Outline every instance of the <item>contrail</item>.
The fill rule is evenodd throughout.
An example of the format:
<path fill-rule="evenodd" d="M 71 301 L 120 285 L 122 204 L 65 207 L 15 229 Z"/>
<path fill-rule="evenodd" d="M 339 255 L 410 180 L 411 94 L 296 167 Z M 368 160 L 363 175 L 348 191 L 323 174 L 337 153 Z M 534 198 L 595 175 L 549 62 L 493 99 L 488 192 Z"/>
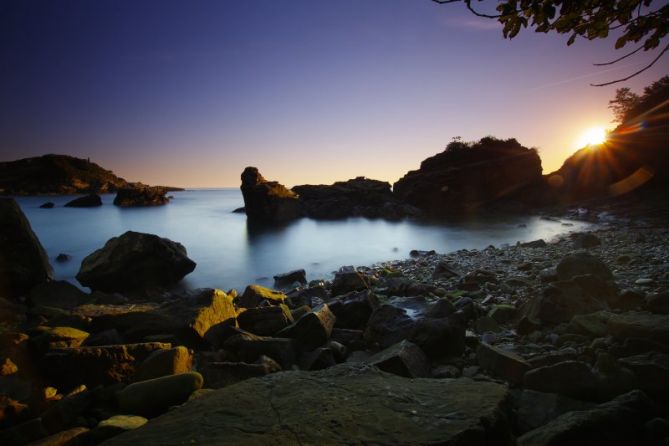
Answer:
<path fill-rule="evenodd" d="M 616 67 L 594 72 L 582 75 L 567 79 L 552 83 L 530 88 L 529 91 L 552 87 L 555 86 L 571 82 L 577 80 L 587 78 L 609 72 L 632 66 L 637 66 L 641 64 L 637 63 L 631 63 L 629 64 L 623 65 Z"/>

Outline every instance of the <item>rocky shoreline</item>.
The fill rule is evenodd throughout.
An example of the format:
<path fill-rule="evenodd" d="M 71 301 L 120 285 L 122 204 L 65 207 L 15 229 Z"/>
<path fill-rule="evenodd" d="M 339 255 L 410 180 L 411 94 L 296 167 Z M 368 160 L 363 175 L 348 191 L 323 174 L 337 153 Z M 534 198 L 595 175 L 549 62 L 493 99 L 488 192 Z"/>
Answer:
<path fill-rule="evenodd" d="M 632 444 L 666 444 L 669 436 L 669 225 L 666 220 L 618 219 L 591 232 L 509 246 L 441 253 L 412 251 L 410 258 L 363 267 L 342 267 L 331 280 L 306 281 L 304 270 L 277 275 L 274 290 L 251 284 L 242 292 L 208 289 L 174 293 L 156 288 L 176 282 L 195 267 L 181 244 L 149 235 L 130 232 L 109 241 L 105 247 L 84 260 L 80 274 L 94 290 L 89 295 L 66 283 L 49 280 L 50 268 L 26 222 L 7 199 L 3 203 L 3 232 L 0 271 L 17 286 L 3 288 L 0 303 L 0 444 L 82 445 L 95 444 L 463 444 L 467 445 Z M 27 276 L 21 262 L 39 269 Z"/>

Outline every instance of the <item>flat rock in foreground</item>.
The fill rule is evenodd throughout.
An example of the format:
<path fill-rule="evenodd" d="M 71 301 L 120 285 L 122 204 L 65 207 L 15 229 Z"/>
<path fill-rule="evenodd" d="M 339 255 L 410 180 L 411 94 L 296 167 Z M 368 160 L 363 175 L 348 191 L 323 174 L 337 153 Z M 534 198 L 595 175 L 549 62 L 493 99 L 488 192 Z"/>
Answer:
<path fill-rule="evenodd" d="M 466 378 L 437 380 L 401 378 L 368 366 L 341 365 L 321 372 L 286 372 L 253 379 L 209 393 L 149 422 L 145 426 L 112 439 L 104 445 L 125 445 L 130 444 L 159 445 L 203 444 L 214 445 L 355 445 L 359 444 L 392 445 L 447 445 L 451 444 L 486 445 L 510 444 L 507 427 L 499 409 L 508 395 L 506 386 L 490 382 L 476 382 Z"/>

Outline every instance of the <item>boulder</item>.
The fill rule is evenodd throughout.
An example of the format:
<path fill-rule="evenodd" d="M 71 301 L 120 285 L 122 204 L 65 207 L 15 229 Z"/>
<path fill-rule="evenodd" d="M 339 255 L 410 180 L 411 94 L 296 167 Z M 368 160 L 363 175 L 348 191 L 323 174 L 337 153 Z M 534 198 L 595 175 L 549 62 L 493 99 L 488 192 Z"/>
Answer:
<path fill-rule="evenodd" d="M 154 351 L 137 367 L 137 371 L 133 377 L 133 381 L 142 381 L 163 376 L 185 373 L 191 371 L 193 363 L 192 353 L 185 346 L 179 346 L 174 348 Z"/>
<path fill-rule="evenodd" d="M 89 295 L 83 292 L 77 287 L 66 281 L 52 281 L 37 285 L 31 289 L 28 298 L 31 305 L 36 306 L 47 306 L 68 309 L 76 307 L 85 303 L 89 299 Z"/>
<path fill-rule="evenodd" d="M 169 199 L 166 197 L 167 189 L 162 187 L 157 186 L 153 187 L 140 184 L 132 185 L 132 186 L 119 189 L 115 198 L 113 204 L 120 207 L 138 207 L 163 205 L 169 203 Z"/>
<path fill-rule="evenodd" d="M 186 249 L 181 244 L 155 235 L 128 231 L 120 236 L 112 238 L 100 249 L 87 256 L 82 262 L 81 267 L 76 277 L 81 284 L 95 290 L 108 291 L 124 291 L 169 286 L 175 284 L 186 275 L 194 270 L 196 265 L 187 255 Z"/>
<path fill-rule="evenodd" d="M 209 362 L 204 364 L 199 367 L 199 371 L 202 375 L 204 380 L 204 387 L 214 389 L 225 387 L 251 378 L 261 377 L 281 370 L 281 366 L 275 361 L 268 357 L 261 357 L 256 363 L 236 362 Z"/>
<path fill-rule="evenodd" d="M 155 350 L 172 348 L 170 344 L 158 343 L 143 343 L 139 344 L 113 345 L 93 347 L 82 347 L 58 349 L 49 351 L 42 359 L 42 366 L 49 371 L 48 378 L 49 383 L 60 389 L 71 389 L 84 383 L 87 387 L 94 387 L 101 384 L 108 385 L 129 379 L 135 372 L 136 366 L 149 356 Z"/>
<path fill-rule="evenodd" d="M 283 287 L 291 287 L 294 283 L 298 283 L 303 285 L 307 285 L 306 274 L 305 269 L 299 269 L 284 273 L 273 276 L 275 282 L 275 286 L 282 288 Z"/>
<path fill-rule="evenodd" d="M 646 309 L 654 313 L 668 315 L 669 313 L 669 291 L 663 291 L 665 292 L 649 294 L 646 298 L 645 303 Z"/>
<path fill-rule="evenodd" d="M 540 427 L 546 424 L 561 415 L 568 412 L 580 410 L 588 410 L 596 407 L 596 403 L 581 401 L 569 398 L 558 394 L 539 392 L 528 389 L 524 389 L 519 391 L 515 398 L 515 404 L 517 417 L 517 425 L 521 434 Z"/>
<path fill-rule="evenodd" d="M 237 319 L 239 327 L 252 333 L 263 336 L 275 334 L 293 323 L 293 317 L 290 311 L 286 305 L 281 304 L 276 306 L 270 306 L 250 308 L 240 313 Z"/>
<path fill-rule="evenodd" d="M 643 392 L 635 390 L 589 410 L 579 410 L 565 413 L 547 424 L 536 429 L 530 431 L 518 438 L 518 446 L 541 446 L 577 444 L 585 444 L 595 446 L 624 446 L 636 444 L 644 444 L 644 423 L 655 415 L 655 409 L 653 403 Z"/>
<path fill-rule="evenodd" d="M 53 279 L 53 271 L 50 265 L 45 251 L 20 208 L 14 199 L 8 198 L 0 198 L 0 297 L 9 298 L 15 298 L 25 295 L 35 286 Z"/>
<path fill-rule="evenodd" d="M 669 315 L 661 315 L 645 312 L 629 312 L 620 314 L 612 314 L 608 320 L 607 325 L 610 334 L 619 339 L 623 340 L 627 338 L 639 338 L 651 340 L 669 345 Z"/>
<path fill-rule="evenodd" d="M 302 370 L 322 370 L 336 365 L 337 363 L 333 349 L 329 347 L 320 347 L 308 352 L 303 352 L 300 356 L 299 361 L 299 365 Z"/>
<path fill-rule="evenodd" d="M 532 368 L 531 364 L 519 356 L 511 352 L 505 351 L 481 341 L 476 351 L 478 361 L 480 366 L 494 375 L 502 378 L 514 384 L 522 384 L 526 372 Z"/>
<path fill-rule="evenodd" d="M 140 429 L 120 435 L 108 441 L 107 446 L 134 444 L 167 446 L 187 443 L 195 438 L 202 444 L 236 445 L 243 444 L 271 444 L 276 446 L 302 444 L 346 445 L 354 441 L 360 444 L 432 444 L 503 445 L 511 443 L 511 435 L 501 411 L 508 393 L 505 386 L 490 382 L 475 382 L 469 379 L 434 380 L 430 379 L 408 380 L 368 366 L 344 364 L 317 372 L 286 372 L 249 380 L 208 393 L 151 421 Z M 206 413 L 206 424 L 201 421 Z"/>
<path fill-rule="evenodd" d="M 404 340 L 377 353 L 368 359 L 367 362 L 386 372 L 405 377 L 412 378 L 422 378 L 430 376 L 430 371 L 429 362 L 427 357 L 420 347 L 407 340 Z"/>
<path fill-rule="evenodd" d="M 547 246 L 547 243 L 542 239 L 538 239 L 533 241 L 522 243 L 520 245 L 521 247 L 528 248 L 543 248 Z"/>
<path fill-rule="evenodd" d="M 162 377 L 134 383 L 129 385 L 119 392 L 117 396 L 119 409 L 122 413 L 152 417 L 166 411 L 169 407 L 186 402 L 193 392 L 202 388 L 203 380 L 202 376 L 196 372 L 188 372 L 180 374 Z"/>
<path fill-rule="evenodd" d="M 262 177 L 257 168 L 253 167 L 246 167 L 241 176 L 242 183 L 241 188 L 247 217 L 250 222 L 274 224 L 284 222 L 298 218 L 302 216 L 302 208 L 297 194 L 276 181 L 268 181 Z"/>
<path fill-rule="evenodd" d="M 43 209 L 50 209 L 55 207 L 55 204 L 52 202 L 46 202 L 39 206 L 39 207 Z"/>
<path fill-rule="evenodd" d="M 371 314 L 379 305 L 378 298 L 369 290 L 363 290 L 361 291 L 354 291 L 338 297 L 328 302 L 328 306 L 336 318 L 336 327 L 346 329 L 364 329 Z"/>
<path fill-rule="evenodd" d="M 445 318 L 435 318 L 425 317 L 416 321 L 409 335 L 409 339 L 416 344 L 431 358 L 437 359 L 452 356 L 461 356 L 465 349 L 465 327 L 459 319 L 447 317 Z"/>
<path fill-rule="evenodd" d="M 243 294 L 235 299 L 235 303 L 240 307 L 245 308 L 252 308 L 260 306 L 263 304 L 277 305 L 285 302 L 287 296 L 282 292 L 274 290 L 258 285 L 253 284 L 246 287 L 246 288 Z"/>
<path fill-rule="evenodd" d="M 613 275 L 608 267 L 597 257 L 587 252 L 581 251 L 577 251 L 563 258 L 557 266 L 558 280 L 568 280 L 577 276 L 592 275 L 604 281 L 613 281 Z"/>
<path fill-rule="evenodd" d="M 89 333 L 70 327 L 38 327 L 37 334 L 31 337 L 31 342 L 37 350 L 43 352 L 54 349 L 78 347 L 89 337 Z"/>
<path fill-rule="evenodd" d="M 549 366 L 539 367 L 528 371 L 525 375 L 523 380 L 525 387 L 542 392 L 555 393 L 568 396 L 576 399 L 589 400 L 598 399 L 599 393 L 597 377 L 591 368 L 585 363 L 578 361 L 565 361 Z"/>
<path fill-rule="evenodd" d="M 332 296 L 339 296 L 354 291 L 359 291 L 368 288 L 368 284 L 363 274 L 352 268 L 343 268 L 336 273 L 332 283 Z"/>
<path fill-rule="evenodd" d="M 407 314 L 406 310 L 385 303 L 375 310 L 370 317 L 364 333 L 365 342 L 372 347 L 383 349 L 410 337 L 413 332 L 415 321 Z"/>
<path fill-rule="evenodd" d="M 263 355 L 275 360 L 282 368 L 286 370 L 290 369 L 296 360 L 296 353 L 293 340 L 286 338 L 277 338 L 257 336 L 246 332 L 242 332 L 229 338 L 224 342 L 223 346 L 225 350 L 233 353 L 242 361 L 248 363 L 254 363 Z"/>
<path fill-rule="evenodd" d="M 587 249 L 602 245 L 601 244 L 601 240 L 595 235 L 591 233 L 579 233 L 581 234 L 576 234 L 571 238 L 573 238 L 574 248 L 579 249 Z"/>
<path fill-rule="evenodd" d="M 100 196 L 96 194 L 90 194 L 72 200 L 68 202 L 63 206 L 68 207 L 98 207 L 102 205 L 102 201 Z"/>
<path fill-rule="evenodd" d="M 130 415 L 115 415 L 107 419 L 100 421 L 96 427 L 83 434 L 80 438 L 82 444 L 99 444 L 108 439 L 125 432 L 139 428 L 149 421 L 145 418 L 140 416 Z"/>
<path fill-rule="evenodd" d="M 608 306 L 606 301 L 592 294 L 588 288 L 582 287 L 580 282 L 576 279 L 554 282 L 548 285 L 543 291 L 542 295 L 537 297 L 531 302 L 526 315 L 530 320 L 540 322 L 544 324 L 557 324 L 570 321 L 575 315 L 591 313 L 602 310 L 607 310 Z"/>
<path fill-rule="evenodd" d="M 455 278 L 461 276 L 461 273 L 457 270 L 457 266 L 451 262 L 442 260 L 436 265 L 432 275 L 432 279 L 446 279 Z"/>
<path fill-rule="evenodd" d="M 669 389 L 667 385 L 669 382 L 669 354 L 656 352 L 649 352 L 642 354 L 618 359 L 619 363 L 624 367 L 633 372 L 636 377 L 639 388 L 654 397 L 660 397 L 666 400 L 669 398 Z"/>
<path fill-rule="evenodd" d="M 300 350 L 305 351 L 310 351 L 325 344 L 329 339 L 335 323 L 336 317 L 330 310 L 327 304 L 323 304 L 312 311 L 304 315 L 291 325 L 287 327 L 278 334 L 278 336 L 294 339 L 296 347 Z"/>
<path fill-rule="evenodd" d="M 30 443 L 31 446 L 61 446 L 76 445 L 85 434 L 89 432 L 89 429 L 85 427 L 75 427 L 54 434 L 36 441 Z"/>
<path fill-rule="evenodd" d="M 428 214 L 437 216 L 456 215 L 483 207 L 488 207 L 502 200 L 512 198 L 521 200 L 525 197 L 518 193 L 527 187 L 542 182 L 541 161 L 536 150 L 523 147 L 515 139 L 503 140 L 487 137 L 476 143 L 470 145 L 456 140 L 448 145 L 445 151 L 423 161 L 419 170 L 411 171 L 393 185 L 394 194 L 403 201 L 419 208 Z"/>

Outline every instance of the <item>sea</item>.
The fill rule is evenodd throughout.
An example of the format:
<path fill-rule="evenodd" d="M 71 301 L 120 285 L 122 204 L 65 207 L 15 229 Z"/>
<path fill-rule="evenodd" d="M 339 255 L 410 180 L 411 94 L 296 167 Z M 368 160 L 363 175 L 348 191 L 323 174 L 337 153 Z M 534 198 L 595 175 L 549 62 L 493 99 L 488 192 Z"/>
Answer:
<path fill-rule="evenodd" d="M 68 208 L 63 206 L 73 196 L 43 196 L 15 197 L 49 256 L 56 279 L 69 281 L 80 287 L 75 277 L 84 258 L 104 245 L 107 240 L 129 230 L 155 234 L 179 242 L 186 247 L 189 257 L 197 263 L 196 269 L 182 280 L 180 287 L 190 288 L 209 287 L 227 290 L 234 288 L 241 291 L 249 284 L 272 286 L 274 275 L 305 268 L 308 280 L 329 280 L 341 266 L 369 266 L 381 262 L 408 258 L 411 250 L 434 250 L 439 253 L 447 253 L 463 249 L 482 249 L 492 245 L 498 247 L 540 239 L 548 241 L 571 231 L 588 230 L 588 223 L 563 219 L 549 219 L 534 215 L 460 219 L 448 222 L 388 221 L 380 219 L 351 218 L 334 221 L 320 221 L 304 218 L 279 227 L 259 228 L 248 225 L 245 214 L 232 211 L 244 205 L 240 189 L 229 189 L 172 191 L 173 200 L 166 206 L 135 208 L 120 208 L 112 205 L 114 194 L 102 195 L 103 206 L 93 208 Z M 61 252 L 72 257 L 69 261 L 61 263 L 54 260 Z M 41 210 L 40 205 L 47 201 L 54 202 L 55 208 Z"/>

